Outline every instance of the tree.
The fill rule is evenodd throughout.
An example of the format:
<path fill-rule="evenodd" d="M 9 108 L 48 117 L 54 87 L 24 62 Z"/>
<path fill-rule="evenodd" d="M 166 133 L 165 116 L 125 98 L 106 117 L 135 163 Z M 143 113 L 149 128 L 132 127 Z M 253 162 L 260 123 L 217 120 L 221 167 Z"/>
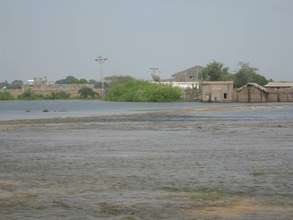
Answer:
<path fill-rule="evenodd" d="M 214 61 L 210 63 L 200 71 L 200 75 L 203 80 L 218 81 L 232 80 L 232 74 L 229 73 L 229 68 L 224 66 L 224 64 Z"/>
<path fill-rule="evenodd" d="M 106 83 L 110 86 L 116 84 L 123 83 L 127 82 L 131 80 L 134 80 L 134 78 L 130 76 L 117 76 L 113 75 L 115 76 L 111 76 L 105 77 L 105 79 Z"/>
<path fill-rule="evenodd" d="M 79 80 L 73 76 L 67 76 L 65 79 L 58 80 L 57 79 L 56 84 L 79 84 Z"/>
<path fill-rule="evenodd" d="M 79 91 L 79 93 L 80 97 L 85 99 L 90 98 L 94 98 L 96 95 L 95 91 L 91 88 L 87 87 L 82 87 Z"/>
<path fill-rule="evenodd" d="M 4 82 L 0 82 L 0 89 L 4 88 L 8 88 L 10 85 L 6 79 Z"/>
<path fill-rule="evenodd" d="M 242 87 L 242 86 L 247 84 L 248 83 L 253 82 L 263 86 L 268 83 L 268 80 L 263 76 L 257 73 L 258 69 L 250 66 L 248 63 L 244 63 L 240 62 L 239 64 L 240 68 L 234 77 L 234 84 L 237 88 Z"/>
<path fill-rule="evenodd" d="M 15 80 L 10 84 L 9 88 L 12 89 L 21 89 L 23 86 L 23 81 L 21 80 Z"/>
<path fill-rule="evenodd" d="M 176 101 L 180 100 L 182 94 L 180 89 L 166 85 L 161 84 L 157 83 L 153 83 L 146 81 L 133 79 L 132 76 L 129 80 L 117 83 L 112 83 L 106 95 L 105 100 L 112 101 L 124 101 L 147 102 L 163 102 Z"/>
<path fill-rule="evenodd" d="M 70 94 L 64 91 L 56 91 L 58 92 L 53 92 L 45 98 L 49 99 L 68 99 L 70 98 Z"/>
<path fill-rule="evenodd" d="M 87 80 L 82 78 L 82 79 L 79 80 L 79 84 L 88 84 L 88 81 Z"/>
<path fill-rule="evenodd" d="M 31 90 L 33 89 L 29 88 L 25 90 L 22 94 L 18 96 L 19 99 L 30 100 L 39 99 L 43 99 L 44 97 L 44 96 L 40 94 L 36 94 Z"/>
<path fill-rule="evenodd" d="M 7 92 L 9 91 L 4 90 L 2 91 L 0 91 L 0 100 L 11 100 L 15 98 L 10 94 L 12 93 Z"/>

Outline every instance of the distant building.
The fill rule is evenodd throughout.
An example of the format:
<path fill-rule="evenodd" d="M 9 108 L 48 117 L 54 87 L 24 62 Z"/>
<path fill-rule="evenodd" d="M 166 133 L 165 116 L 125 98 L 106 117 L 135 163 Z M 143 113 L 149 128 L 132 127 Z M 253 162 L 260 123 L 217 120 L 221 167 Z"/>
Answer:
<path fill-rule="evenodd" d="M 204 68 L 198 65 L 197 65 L 193 67 L 192 67 L 176 73 L 172 75 L 173 79 L 173 81 L 180 82 L 190 82 L 199 81 L 200 79 L 200 71 Z"/>
<path fill-rule="evenodd" d="M 183 89 L 199 89 L 199 82 L 197 81 L 189 82 L 167 81 L 164 81 L 160 82 L 160 84 L 169 85 L 175 87 L 177 87 Z"/>
<path fill-rule="evenodd" d="M 266 85 L 264 87 L 271 89 L 289 88 L 293 88 L 293 81 L 273 81 L 275 82 L 270 82 Z"/>
<path fill-rule="evenodd" d="M 253 102 L 254 103 L 258 103 L 267 102 L 268 98 L 268 94 L 269 94 L 267 89 L 261 86 L 256 83 L 249 83 L 236 90 L 236 94 L 235 101 L 249 103 Z"/>
<path fill-rule="evenodd" d="M 200 82 L 200 100 L 204 102 L 231 102 L 233 101 L 234 85 L 233 81 L 204 81 Z"/>
<path fill-rule="evenodd" d="M 278 81 L 274 82 L 271 82 L 266 85 L 265 86 L 269 94 L 268 97 L 268 102 L 293 102 L 293 82 L 291 81 Z"/>
<path fill-rule="evenodd" d="M 238 89 L 236 89 L 235 94 L 234 101 L 239 102 L 257 103 L 270 102 L 293 102 L 293 82 L 287 82 L 283 81 L 281 82 L 271 82 L 264 86 L 264 87 L 259 85 L 256 83 L 249 83 Z"/>

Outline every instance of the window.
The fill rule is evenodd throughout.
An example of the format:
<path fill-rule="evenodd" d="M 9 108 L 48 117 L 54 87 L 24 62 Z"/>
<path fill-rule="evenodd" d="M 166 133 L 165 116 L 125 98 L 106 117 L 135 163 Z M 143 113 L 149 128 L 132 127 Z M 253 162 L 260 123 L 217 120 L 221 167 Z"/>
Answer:
<path fill-rule="evenodd" d="M 227 99 L 227 93 L 224 93 L 224 99 Z"/>

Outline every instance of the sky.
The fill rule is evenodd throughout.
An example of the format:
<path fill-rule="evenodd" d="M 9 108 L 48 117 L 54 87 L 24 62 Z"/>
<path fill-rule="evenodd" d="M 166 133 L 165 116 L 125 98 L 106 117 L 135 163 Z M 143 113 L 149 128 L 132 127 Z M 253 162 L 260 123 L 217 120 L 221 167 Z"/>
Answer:
<path fill-rule="evenodd" d="M 233 71 L 237 70 L 239 62 L 248 62 L 268 78 L 276 80 L 293 80 L 293 0 L 288 0 L 0 0 L 0 81 L 17 79 L 26 80 L 36 77 L 47 76 L 49 80 L 55 80 L 71 75 L 81 78 L 100 79 L 98 64 L 93 60 L 98 56 L 104 56 L 110 60 L 104 64 L 104 75 L 131 75 L 138 78 L 150 79 L 150 67 L 158 67 L 162 78 L 168 78 L 171 74 L 196 65 L 205 65 L 213 60 L 223 63 Z"/>

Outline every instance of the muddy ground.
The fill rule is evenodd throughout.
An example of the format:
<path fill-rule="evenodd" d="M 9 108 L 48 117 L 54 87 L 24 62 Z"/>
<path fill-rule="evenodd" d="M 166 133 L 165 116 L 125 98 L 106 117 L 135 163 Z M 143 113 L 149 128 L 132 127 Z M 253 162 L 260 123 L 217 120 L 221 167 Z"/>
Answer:
<path fill-rule="evenodd" d="M 261 118 L 238 117 L 204 115 L 196 114 L 191 109 L 184 111 L 82 118 L 0 122 L 0 219 L 22 219 L 58 219 L 73 220 L 86 219 L 137 220 L 172 219 L 201 220 L 222 219 L 251 220 L 293 220 L 293 120 L 265 120 Z M 227 109 L 210 109 L 212 111 L 227 111 Z M 205 113 L 209 109 L 202 109 Z"/>

